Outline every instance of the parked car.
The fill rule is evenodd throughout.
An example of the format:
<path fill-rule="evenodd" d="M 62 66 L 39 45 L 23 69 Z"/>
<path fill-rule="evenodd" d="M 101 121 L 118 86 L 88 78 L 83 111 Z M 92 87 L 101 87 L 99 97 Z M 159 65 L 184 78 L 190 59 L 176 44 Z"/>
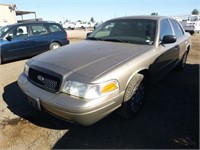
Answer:
<path fill-rule="evenodd" d="M 84 125 L 90 125 L 100 120 L 118 108 L 122 115 L 127 118 L 131 118 L 139 112 L 145 97 L 146 87 L 159 79 L 174 68 L 183 69 L 191 46 L 190 34 L 185 32 L 180 24 L 175 20 L 171 18 L 156 16 L 134 16 L 132 17 L 126 17 L 109 20 L 104 23 L 91 33 L 90 33 L 86 39 L 78 43 L 66 47 L 62 47 L 57 50 L 42 54 L 31 59 L 25 64 L 24 72 L 20 76 L 18 80 L 19 86 L 27 96 L 30 103 L 38 109 L 49 112 L 54 115 L 72 122 L 78 123 Z"/>
<path fill-rule="evenodd" d="M 188 20 L 183 20 L 179 22 L 182 24 L 182 25 L 185 31 L 190 33 L 191 35 L 195 33 L 195 32 L 200 33 L 200 15 L 193 15 L 189 16 Z"/>
<path fill-rule="evenodd" d="M 93 28 L 95 24 L 96 23 L 90 22 L 87 23 L 87 22 L 76 21 L 78 22 L 64 22 L 62 26 L 63 26 L 64 29 L 69 29 L 73 30 L 76 29 L 80 29 Z"/>
<path fill-rule="evenodd" d="M 63 26 L 64 29 L 69 29 L 74 30 L 76 25 L 76 23 L 72 22 L 64 22 L 62 26 Z"/>
<path fill-rule="evenodd" d="M 95 23 L 94 28 L 95 29 L 103 23 L 104 22 L 97 23 L 99 22 Z"/>
<path fill-rule="evenodd" d="M 50 22 L 38 21 L 34 21 L 36 22 L 23 23 L 19 23 L 6 26 L 2 27 L 0 30 L 0 64 L 6 62 L 13 60 L 24 58 L 36 55 L 45 52 L 45 51 L 54 49 L 59 47 L 65 45 L 69 44 L 69 40 L 67 39 L 67 35 L 66 31 L 62 28 L 60 24 Z"/>

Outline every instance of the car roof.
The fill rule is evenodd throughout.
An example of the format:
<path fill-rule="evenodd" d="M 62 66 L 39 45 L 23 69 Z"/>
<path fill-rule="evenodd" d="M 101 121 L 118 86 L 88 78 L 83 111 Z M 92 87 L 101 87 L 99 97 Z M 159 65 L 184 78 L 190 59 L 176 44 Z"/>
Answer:
<path fill-rule="evenodd" d="M 126 19 L 147 19 L 150 20 L 148 19 L 153 20 L 158 20 L 167 18 L 171 18 L 170 17 L 164 16 L 148 15 L 142 15 L 138 16 L 130 16 L 122 17 L 111 19 L 112 20 Z"/>
<path fill-rule="evenodd" d="M 7 25 L 8 26 L 13 27 L 11 26 L 21 25 L 34 24 L 46 23 L 49 24 L 58 24 L 58 23 L 51 21 L 52 22 L 48 21 L 29 21 L 31 22 L 18 23 Z"/>

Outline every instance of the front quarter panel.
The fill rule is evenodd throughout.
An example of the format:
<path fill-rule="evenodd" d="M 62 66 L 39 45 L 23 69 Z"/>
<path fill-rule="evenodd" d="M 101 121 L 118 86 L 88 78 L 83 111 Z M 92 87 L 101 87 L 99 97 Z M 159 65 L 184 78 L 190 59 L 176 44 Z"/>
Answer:
<path fill-rule="evenodd" d="M 149 48 L 147 49 L 145 49 L 145 51 L 136 56 L 132 57 L 125 61 L 121 64 L 112 69 L 95 79 L 94 83 L 97 83 L 107 81 L 111 79 L 115 79 L 119 82 L 120 86 L 120 92 L 124 92 L 129 82 L 132 78 L 133 76 L 139 72 L 144 70 L 148 70 L 149 66 L 149 65 L 153 63 L 157 56 L 157 52 L 154 46 L 149 46 Z"/>

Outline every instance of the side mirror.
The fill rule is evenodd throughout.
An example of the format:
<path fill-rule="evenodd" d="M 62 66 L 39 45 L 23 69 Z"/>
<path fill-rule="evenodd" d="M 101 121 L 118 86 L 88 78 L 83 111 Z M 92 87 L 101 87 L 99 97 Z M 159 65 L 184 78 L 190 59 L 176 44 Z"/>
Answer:
<path fill-rule="evenodd" d="M 88 32 L 86 36 L 87 37 L 93 32 Z"/>
<path fill-rule="evenodd" d="M 167 44 L 176 42 L 176 36 L 174 35 L 168 35 L 164 36 L 162 40 L 162 44 Z"/>
<path fill-rule="evenodd" d="M 13 38 L 13 36 L 9 35 L 5 38 L 9 41 L 11 41 Z"/>

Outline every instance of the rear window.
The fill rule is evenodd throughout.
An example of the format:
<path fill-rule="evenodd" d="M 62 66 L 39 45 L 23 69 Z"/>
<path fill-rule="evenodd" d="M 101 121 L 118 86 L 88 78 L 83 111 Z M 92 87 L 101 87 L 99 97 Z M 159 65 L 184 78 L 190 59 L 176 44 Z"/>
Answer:
<path fill-rule="evenodd" d="M 51 24 L 50 26 L 49 24 L 49 31 L 53 33 L 54 32 L 58 32 L 63 30 L 59 27 L 59 26 L 55 24 Z"/>
<path fill-rule="evenodd" d="M 33 35 L 37 35 L 46 34 L 47 32 L 44 26 L 42 25 L 31 25 L 31 27 Z"/>

